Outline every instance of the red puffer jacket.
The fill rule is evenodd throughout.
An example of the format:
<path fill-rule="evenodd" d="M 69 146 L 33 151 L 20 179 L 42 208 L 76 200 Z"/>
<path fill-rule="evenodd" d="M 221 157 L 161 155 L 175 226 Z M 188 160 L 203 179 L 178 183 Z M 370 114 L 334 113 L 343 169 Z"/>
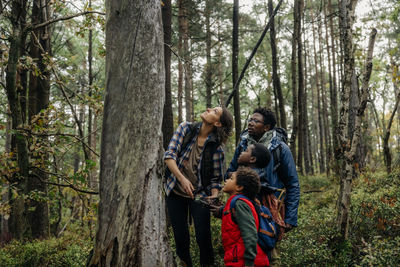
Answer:
<path fill-rule="evenodd" d="M 230 204 L 234 195 L 228 199 L 228 200 L 223 210 L 221 230 L 222 236 L 222 240 L 225 253 L 224 258 L 225 265 L 231 267 L 241 267 L 245 266 L 244 256 L 245 248 L 243 240 L 241 236 L 240 230 L 238 226 L 232 219 L 230 207 Z M 269 266 L 269 261 L 267 256 L 265 252 L 264 252 L 257 243 L 257 254 L 254 263 L 254 267 L 260 267 Z M 251 209 L 256 224 L 257 230 L 259 226 L 258 216 L 254 207 L 252 203 L 246 199 L 240 198 L 240 199 L 248 204 Z"/>

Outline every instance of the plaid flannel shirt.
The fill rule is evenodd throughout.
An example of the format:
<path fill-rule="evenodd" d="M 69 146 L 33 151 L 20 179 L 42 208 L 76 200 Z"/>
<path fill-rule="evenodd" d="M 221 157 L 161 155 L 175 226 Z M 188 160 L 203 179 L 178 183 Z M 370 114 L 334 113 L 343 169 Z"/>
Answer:
<path fill-rule="evenodd" d="M 164 160 L 169 159 L 174 159 L 176 162 L 179 170 L 181 170 L 184 162 L 188 160 L 191 151 L 194 143 L 197 139 L 199 129 L 192 129 L 197 131 L 196 135 L 193 138 L 188 144 L 183 152 L 179 158 L 178 157 L 184 137 L 189 129 L 190 122 L 184 122 L 179 125 L 177 129 L 174 133 L 172 137 L 168 147 L 164 155 Z M 223 175 L 224 157 L 224 152 L 221 146 L 219 146 L 213 156 L 213 177 L 210 178 L 211 184 L 211 188 L 215 188 L 219 189 L 221 188 L 220 184 L 222 180 Z M 172 190 L 177 182 L 177 179 L 175 175 L 171 173 L 167 178 L 164 187 L 166 194 L 169 195 Z M 201 188 L 201 176 L 200 168 L 203 154 L 202 154 L 199 161 L 197 173 L 198 173 L 198 188 Z M 205 141 L 204 146 L 206 145 L 211 135 L 209 135 Z"/>

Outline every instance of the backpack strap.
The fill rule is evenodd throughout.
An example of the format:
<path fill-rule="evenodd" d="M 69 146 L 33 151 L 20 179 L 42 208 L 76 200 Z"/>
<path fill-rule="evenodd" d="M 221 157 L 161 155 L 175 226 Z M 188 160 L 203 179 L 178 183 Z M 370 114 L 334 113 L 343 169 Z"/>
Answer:
<path fill-rule="evenodd" d="M 281 160 L 280 160 L 282 148 L 280 144 L 277 148 L 272 151 L 272 153 L 274 161 L 274 166 L 273 171 L 276 172 L 280 166 L 281 164 Z"/>
<path fill-rule="evenodd" d="M 237 225 L 237 223 L 235 219 L 235 213 L 236 203 L 238 199 L 243 199 L 247 200 L 252 203 L 254 202 L 252 201 L 244 195 L 240 194 L 239 194 L 234 197 L 233 198 L 230 203 L 230 209 L 229 207 L 228 213 L 231 213 L 233 223 L 234 221 Z M 258 217 L 259 215 L 260 217 L 260 210 L 258 209 L 257 208 L 255 204 L 253 204 L 254 207 L 256 211 Z M 256 218 L 254 219 L 258 219 L 260 218 Z"/>

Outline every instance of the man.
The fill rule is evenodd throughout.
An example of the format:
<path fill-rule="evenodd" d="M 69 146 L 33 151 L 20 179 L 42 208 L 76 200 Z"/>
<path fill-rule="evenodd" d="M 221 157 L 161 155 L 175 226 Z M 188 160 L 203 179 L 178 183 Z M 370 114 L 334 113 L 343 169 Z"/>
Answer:
<path fill-rule="evenodd" d="M 236 171 L 238 167 L 238 159 L 241 153 L 246 150 L 249 145 L 259 143 L 264 145 L 268 148 L 272 155 L 271 160 L 267 166 L 263 169 L 257 170 L 260 178 L 262 188 L 259 198 L 268 206 L 265 201 L 268 194 L 273 193 L 278 199 L 283 189 L 287 192 L 284 199 L 285 209 L 284 226 L 285 232 L 290 231 L 293 227 L 297 226 L 297 216 L 300 194 L 299 182 L 295 164 L 293 157 L 289 148 L 284 141 L 288 138 L 281 131 L 275 128 L 276 122 L 275 114 L 271 110 L 264 108 L 256 108 L 248 122 L 248 129 L 241 134 L 240 141 L 226 174 L 226 178 L 232 172 Z M 271 253 L 270 261 L 272 266 L 279 266 L 279 257 L 275 248 Z"/>

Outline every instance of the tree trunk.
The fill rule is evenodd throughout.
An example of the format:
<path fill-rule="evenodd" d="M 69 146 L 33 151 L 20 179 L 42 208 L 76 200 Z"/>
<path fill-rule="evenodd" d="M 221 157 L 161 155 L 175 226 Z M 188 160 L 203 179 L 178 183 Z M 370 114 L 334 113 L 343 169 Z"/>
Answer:
<path fill-rule="evenodd" d="M 359 143 L 361 136 L 361 125 L 363 114 L 369 98 L 369 90 L 368 85 L 372 69 L 372 58 L 373 50 L 376 34 L 376 29 L 372 30 L 369 42 L 367 57 L 364 68 L 360 104 L 356 115 L 352 139 L 348 136 L 348 132 L 350 125 L 349 111 L 350 105 L 350 93 L 352 89 L 352 82 L 354 77 L 355 69 L 352 38 L 352 29 L 354 12 L 356 1 L 344 0 L 340 2 L 340 33 L 343 50 L 344 60 L 344 72 L 341 98 L 342 104 L 339 127 L 342 152 L 345 159 L 345 166 L 342 170 L 338 204 L 338 224 L 342 239 L 347 240 L 349 233 L 349 217 L 351 201 L 351 191 L 353 176 L 355 172 L 354 165 Z"/>
<path fill-rule="evenodd" d="M 292 86 L 292 95 L 293 99 L 292 108 L 293 119 L 292 132 L 290 140 L 290 148 L 294 159 L 296 159 L 296 140 L 298 132 L 299 125 L 298 120 L 298 103 L 297 80 L 297 74 L 296 76 L 297 62 L 296 60 L 297 56 L 297 50 L 296 48 L 299 41 L 299 37 L 297 27 L 298 29 L 299 19 L 297 8 L 298 3 L 299 2 L 295 1 L 294 6 L 294 10 L 293 14 L 294 20 L 294 26 L 292 42 L 291 65 L 291 72 L 292 78 L 291 76 Z"/>
<path fill-rule="evenodd" d="M 286 113 L 284 107 L 284 102 L 281 85 L 280 79 L 278 73 L 278 61 L 276 39 L 275 25 L 274 24 L 275 19 L 274 18 L 271 20 L 270 29 L 270 39 L 271 47 L 272 61 L 272 65 L 273 75 L 272 75 L 274 90 L 276 90 L 277 95 L 279 102 L 279 119 L 280 117 L 279 124 L 280 126 L 286 129 L 287 128 L 286 117 Z M 273 13 L 273 4 L 272 0 L 268 0 L 268 8 L 269 15 L 270 17 Z"/>
<path fill-rule="evenodd" d="M 184 0 L 178 0 L 178 27 L 179 31 L 178 44 L 178 52 L 179 56 L 178 61 L 178 123 L 181 123 L 183 120 L 183 81 L 184 73 L 182 60 L 183 54 L 183 45 L 184 25 L 183 27 L 184 21 Z"/>
<path fill-rule="evenodd" d="M 313 46 L 314 57 L 315 75 L 315 81 L 317 97 L 317 105 L 318 121 L 319 143 L 320 147 L 319 160 L 319 169 L 320 173 L 324 173 L 325 171 L 325 167 L 324 146 L 324 132 L 322 122 L 322 114 L 321 103 L 320 84 L 320 80 L 319 78 L 320 76 L 318 68 L 318 64 L 316 46 L 316 38 L 314 24 L 314 16 L 312 16 L 312 24 Z"/>
<path fill-rule="evenodd" d="M 332 126 L 333 134 L 332 132 L 333 142 L 333 150 L 336 161 L 339 159 L 339 155 L 340 149 L 338 135 L 339 137 L 338 122 L 338 109 L 337 94 L 338 90 L 337 85 L 336 55 L 335 44 L 335 33 L 333 23 L 333 16 L 331 15 L 333 12 L 331 2 L 331 0 L 328 0 L 328 14 L 330 15 L 329 19 L 330 37 L 330 41 L 332 60 L 332 71 L 333 75 L 332 80 L 332 87 L 330 87 L 330 102 L 331 116 Z M 339 168 L 337 167 L 333 169 L 335 169 L 337 174 L 339 174 Z M 329 45 L 327 49 L 329 52 Z M 328 32 L 328 29 L 325 30 Z M 326 40 L 328 41 L 328 37 Z"/>
<path fill-rule="evenodd" d="M 89 266 L 172 266 L 172 258 L 168 248 L 168 239 L 166 233 L 164 202 L 162 194 L 162 135 L 161 131 L 165 86 L 162 19 L 160 2 L 155 0 L 126 1 L 106 0 L 107 19 L 106 26 L 106 86 L 100 167 L 100 195 L 98 227 L 94 252 Z"/>
<path fill-rule="evenodd" d="M 23 34 L 21 30 L 21 23 L 25 21 L 26 11 L 26 1 L 19 0 L 12 2 L 12 7 L 10 20 L 12 27 L 12 31 L 9 40 L 9 56 L 6 71 L 6 92 L 9 105 L 12 116 L 12 129 L 15 130 L 23 126 L 23 110 L 19 100 L 21 96 L 20 93 L 17 89 L 17 83 L 16 79 L 17 75 L 17 67 L 20 56 L 20 50 L 22 43 Z M 26 229 L 27 223 L 24 212 L 24 200 L 23 196 L 26 192 L 26 184 L 29 174 L 29 167 L 28 144 L 25 136 L 16 130 L 13 137 L 17 152 L 17 163 L 18 165 L 20 178 L 14 178 L 13 180 L 19 192 L 17 197 L 10 199 L 11 212 L 9 224 L 12 237 L 20 239 L 24 236 Z"/>
<path fill-rule="evenodd" d="M 238 66 L 239 44 L 238 40 L 239 32 L 239 0 L 234 0 L 233 11 L 233 21 L 232 44 L 232 80 L 233 88 L 236 83 L 238 79 Z M 242 129 L 241 128 L 240 104 L 239 92 L 239 88 L 238 88 L 234 95 L 234 106 L 235 128 L 235 143 L 238 143 Z"/>
<path fill-rule="evenodd" d="M 192 95 L 193 88 L 192 87 L 192 76 L 191 63 L 189 41 L 190 43 L 189 32 L 189 19 L 188 12 L 190 5 L 189 0 L 179 0 L 180 4 L 179 7 L 181 11 L 181 17 L 182 15 L 181 23 L 182 31 L 183 53 L 184 65 L 183 63 L 184 73 L 184 83 L 185 101 L 186 121 L 193 121 L 192 112 L 193 108 Z"/>
<path fill-rule="evenodd" d="M 49 104 L 50 88 L 50 75 L 46 63 L 46 56 L 51 55 L 50 40 L 51 33 L 49 27 L 41 27 L 31 32 L 30 56 L 35 60 L 39 69 L 41 75 L 35 75 L 31 70 L 29 85 L 29 122 L 43 110 L 47 109 Z M 28 205 L 28 217 L 30 230 L 33 238 L 46 238 L 50 235 L 49 226 L 49 209 L 46 201 L 38 201 L 31 199 Z M 41 171 L 34 170 L 27 183 L 27 192 L 37 191 L 47 196 L 47 185 L 40 180 L 46 181 L 49 176 Z M 38 24 L 49 20 L 48 8 L 44 0 L 34 0 L 32 8 L 32 24 Z M 41 162 L 41 165 L 45 166 L 48 159 L 48 153 L 37 156 L 34 160 L 38 163 Z M 46 137 L 42 137 L 40 141 L 44 147 L 48 141 Z M 45 122 L 42 127 L 47 127 Z"/>
<path fill-rule="evenodd" d="M 206 0 L 205 6 L 205 10 L 206 34 L 206 61 L 205 74 L 206 96 L 206 107 L 211 107 L 212 105 L 212 96 L 211 98 L 213 85 L 212 82 L 212 72 L 211 51 L 211 32 L 210 28 L 211 26 L 210 21 L 211 11 L 210 0 Z"/>
<path fill-rule="evenodd" d="M 400 98 L 400 91 L 397 95 L 395 105 L 389 120 L 388 125 L 386 128 L 383 140 L 383 148 L 384 160 L 386 168 L 387 174 L 391 173 L 392 169 L 391 164 L 392 166 L 392 158 L 389 146 L 389 140 L 391 132 L 391 128 L 394 118 L 394 117 L 399 106 Z M 395 91 L 398 91 L 397 85 L 395 81 L 394 82 Z"/>
<path fill-rule="evenodd" d="M 297 71 L 298 75 L 298 100 L 299 106 L 298 121 L 299 125 L 298 148 L 298 155 L 297 164 L 299 168 L 300 173 L 304 174 L 303 162 L 304 156 L 305 133 L 304 116 L 305 109 L 304 104 L 304 87 L 303 64 L 302 42 L 301 31 L 301 18 L 302 14 L 303 0 L 295 0 L 295 11 L 298 17 L 297 20 L 298 20 L 296 24 L 297 28 L 296 29 L 298 38 L 297 47 L 297 59 L 298 67 Z"/>
<path fill-rule="evenodd" d="M 172 45 L 171 42 L 171 0 L 166 0 L 168 1 L 164 1 L 164 5 L 162 7 L 163 31 L 164 31 L 164 52 L 165 74 L 165 100 L 163 112 L 164 115 L 163 118 L 162 130 L 163 134 L 163 146 L 166 150 L 174 131 L 173 122 L 172 100 L 171 91 L 171 51 L 170 46 Z"/>

